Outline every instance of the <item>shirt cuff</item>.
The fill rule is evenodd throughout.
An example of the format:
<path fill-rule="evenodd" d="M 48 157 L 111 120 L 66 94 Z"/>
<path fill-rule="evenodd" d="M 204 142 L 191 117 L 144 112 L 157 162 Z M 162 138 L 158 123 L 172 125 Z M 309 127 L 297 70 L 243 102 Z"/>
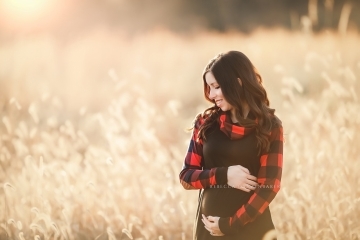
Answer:
<path fill-rule="evenodd" d="M 218 167 L 216 170 L 215 174 L 216 184 L 227 184 L 227 174 L 228 168 L 226 167 Z"/>
<path fill-rule="evenodd" d="M 231 228 L 230 223 L 230 217 L 224 218 L 225 217 L 220 217 L 219 222 L 219 228 L 222 233 L 226 235 L 231 235 L 236 233 L 236 227 L 235 229 L 233 225 Z"/>

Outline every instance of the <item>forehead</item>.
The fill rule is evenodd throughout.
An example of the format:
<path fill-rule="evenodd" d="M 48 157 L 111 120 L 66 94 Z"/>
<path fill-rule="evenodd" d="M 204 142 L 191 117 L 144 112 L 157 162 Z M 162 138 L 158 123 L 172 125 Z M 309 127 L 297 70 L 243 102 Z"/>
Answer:
<path fill-rule="evenodd" d="M 206 83 L 209 85 L 217 84 L 217 82 L 213 74 L 212 75 L 212 71 L 211 73 L 210 71 L 206 73 L 205 76 Z"/>

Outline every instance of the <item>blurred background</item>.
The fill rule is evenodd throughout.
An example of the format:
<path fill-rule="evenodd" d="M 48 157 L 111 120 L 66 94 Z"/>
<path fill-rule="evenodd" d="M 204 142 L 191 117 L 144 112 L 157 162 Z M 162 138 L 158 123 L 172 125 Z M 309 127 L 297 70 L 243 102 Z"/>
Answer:
<path fill-rule="evenodd" d="M 360 181 L 356 176 L 360 167 L 360 151 L 356 144 L 360 139 L 357 133 L 360 129 L 359 81 L 360 71 L 360 0 L 251 0 L 175 0 L 171 1 L 127 0 L 0 0 L 0 239 L 191 239 L 193 222 L 197 205 L 197 191 L 184 191 L 178 180 L 190 136 L 189 130 L 195 115 L 210 105 L 202 98 L 202 71 L 210 59 L 221 52 L 236 50 L 244 52 L 260 72 L 272 106 L 283 123 L 286 141 L 284 153 L 284 167 L 282 189 L 270 206 L 279 239 L 359 239 Z"/>
<path fill-rule="evenodd" d="M 185 1 L 177 0 L 165 2 L 157 0 L 149 1 L 140 0 L 130 1 L 119 1 L 111 0 L 97 1 L 41 0 L 28 1 L 20 0 L 2 0 L 1 22 L 2 30 L 2 37 L 6 39 L 16 37 L 12 34 L 33 34 L 43 32 L 48 32 L 62 39 L 69 38 L 76 33 L 102 25 L 112 28 L 121 29 L 131 34 L 152 30 L 156 27 L 162 27 L 176 32 L 187 33 L 196 33 L 199 29 L 213 30 L 221 32 L 232 30 L 250 33 L 258 28 L 268 28 L 279 27 L 290 30 L 300 30 L 306 18 L 310 18 L 313 31 L 331 30 L 338 30 L 339 22 L 342 14 L 348 15 L 346 21 L 348 21 L 349 28 L 358 29 L 360 22 L 360 17 L 355 13 L 359 11 L 360 4 L 357 0 L 312 0 L 306 1 L 276 0 L 272 1 L 258 0 L 251 1 L 235 0 L 218 1 L 214 0 Z"/>

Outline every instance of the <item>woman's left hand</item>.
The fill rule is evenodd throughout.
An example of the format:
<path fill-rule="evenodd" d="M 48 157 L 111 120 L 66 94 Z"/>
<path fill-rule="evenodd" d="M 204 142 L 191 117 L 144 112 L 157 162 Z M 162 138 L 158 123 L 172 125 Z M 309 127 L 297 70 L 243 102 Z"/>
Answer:
<path fill-rule="evenodd" d="M 219 221 L 220 217 L 208 216 L 207 218 L 203 213 L 202 216 L 202 221 L 205 225 L 205 228 L 209 231 L 212 236 L 224 236 L 224 234 L 220 231 L 219 226 Z"/>

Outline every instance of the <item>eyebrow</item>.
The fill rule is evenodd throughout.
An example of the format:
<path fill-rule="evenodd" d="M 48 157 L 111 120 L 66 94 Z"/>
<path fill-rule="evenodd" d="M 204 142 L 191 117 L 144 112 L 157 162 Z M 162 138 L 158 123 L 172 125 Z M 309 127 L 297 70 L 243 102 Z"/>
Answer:
<path fill-rule="evenodd" d="M 208 84 L 206 84 L 210 86 L 211 85 L 216 85 L 214 84 L 219 85 L 217 82 L 215 82 L 211 83 L 210 85 Z"/>

